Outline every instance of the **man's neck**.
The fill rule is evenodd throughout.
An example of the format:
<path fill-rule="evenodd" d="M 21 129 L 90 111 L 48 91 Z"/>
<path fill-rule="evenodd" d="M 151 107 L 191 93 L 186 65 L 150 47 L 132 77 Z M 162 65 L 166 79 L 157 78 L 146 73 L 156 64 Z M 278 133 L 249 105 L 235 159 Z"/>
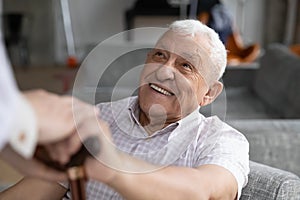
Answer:
<path fill-rule="evenodd" d="M 139 116 L 139 121 L 140 123 L 148 134 L 151 135 L 157 131 L 158 131 L 169 125 L 166 121 L 165 117 L 159 118 L 161 117 L 151 117 L 147 116 L 144 112 L 140 111 Z"/>

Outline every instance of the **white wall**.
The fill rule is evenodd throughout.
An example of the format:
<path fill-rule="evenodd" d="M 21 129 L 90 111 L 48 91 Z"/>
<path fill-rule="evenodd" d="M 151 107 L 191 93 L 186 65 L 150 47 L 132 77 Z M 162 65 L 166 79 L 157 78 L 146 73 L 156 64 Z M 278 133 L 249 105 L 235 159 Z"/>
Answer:
<path fill-rule="evenodd" d="M 133 0 L 69 0 L 70 10 L 74 37 L 77 53 L 81 58 L 88 49 L 109 37 L 120 32 L 124 30 L 123 23 L 123 14 L 127 7 L 133 3 Z M 56 12 L 55 11 L 56 25 L 56 58 L 58 62 L 62 62 L 66 55 L 66 46 L 65 37 L 63 29 L 61 10 L 59 2 L 55 0 L 54 4 Z"/>
<path fill-rule="evenodd" d="M 263 34 L 264 28 L 265 0 L 223 0 L 224 4 L 228 6 L 228 8 L 232 11 L 235 21 L 235 23 L 239 30 L 245 43 L 246 44 L 254 42 L 257 42 L 261 44 L 263 43 Z"/>

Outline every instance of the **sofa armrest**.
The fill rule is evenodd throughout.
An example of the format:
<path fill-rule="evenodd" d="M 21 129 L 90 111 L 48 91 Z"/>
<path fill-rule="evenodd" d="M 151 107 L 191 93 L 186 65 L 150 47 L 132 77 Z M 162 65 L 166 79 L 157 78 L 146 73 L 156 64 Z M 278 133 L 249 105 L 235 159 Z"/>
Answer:
<path fill-rule="evenodd" d="M 289 172 L 274 168 L 265 165 L 250 161 L 250 172 L 249 177 L 248 184 L 243 188 L 242 193 L 240 200 L 283 200 L 293 200 L 300 199 L 300 178 L 294 174 Z"/>

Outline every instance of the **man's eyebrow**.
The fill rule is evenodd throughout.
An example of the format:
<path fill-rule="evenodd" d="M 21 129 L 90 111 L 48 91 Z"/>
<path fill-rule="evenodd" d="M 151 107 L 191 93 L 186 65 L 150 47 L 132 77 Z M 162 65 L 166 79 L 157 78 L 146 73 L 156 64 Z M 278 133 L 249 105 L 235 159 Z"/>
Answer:
<path fill-rule="evenodd" d="M 182 55 L 179 55 L 185 59 L 185 60 L 190 61 L 194 61 L 195 62 L 199 61 L 200 58 L 199 55 L 194 53 L 192 54 L 187 53 L 183 52 Z"/>
<path fill-rule="evenodd" d="M 190 62 L 197 62 L 201 59 L 200 58 L 199 54 L 195 53 L 190 54 L 192 53 L 180 52 L 172 52 L 170 53 L 173 53 L 181 57 Z M 163 43 L 161 43 L 159 44 L 152 49 L 154 50 L 165 50 L 170 52 L 168 49 Z"/>

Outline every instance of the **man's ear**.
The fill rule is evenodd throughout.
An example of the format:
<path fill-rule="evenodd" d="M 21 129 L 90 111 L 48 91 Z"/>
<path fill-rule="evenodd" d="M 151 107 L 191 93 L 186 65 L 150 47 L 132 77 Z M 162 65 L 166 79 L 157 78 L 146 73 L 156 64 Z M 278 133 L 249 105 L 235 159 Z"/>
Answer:
<path fill-rule="evenodd" d="M 205 106 L 213 102 L 219 95 L 222 91 L 223 87 L 223 85 L 220 81 L 216 81 L 216 82 L 212 84 L 212 85 L 208 91 L 205 95 L 202 100 L 202 102 L 200 102 L 200 106 Z"/>

